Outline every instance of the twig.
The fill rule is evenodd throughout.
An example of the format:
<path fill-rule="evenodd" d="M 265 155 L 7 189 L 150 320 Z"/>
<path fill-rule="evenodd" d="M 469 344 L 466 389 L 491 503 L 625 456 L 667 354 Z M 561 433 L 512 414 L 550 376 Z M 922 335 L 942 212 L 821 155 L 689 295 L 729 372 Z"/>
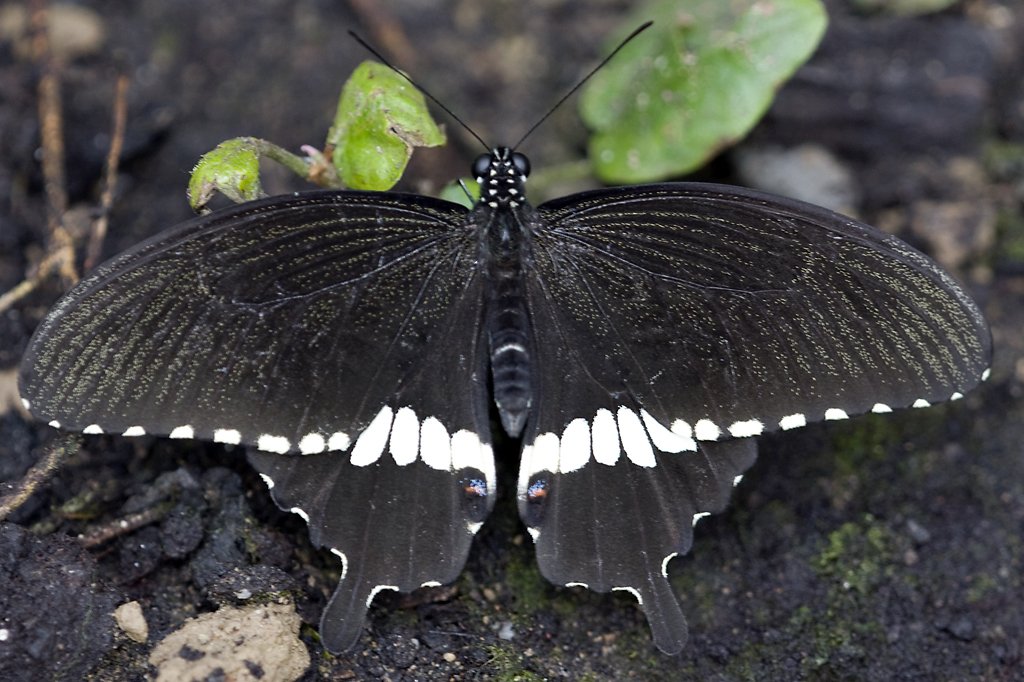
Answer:
<path fill-rule="evenodd" d="M 372 0 L 351 0 L 349 6 L 358 14 L 370 33 L 373 42 L 380 47 L 399 65 L 411 65 L 417 63 L 417 52 L 403 31 L 400 24 L 387 12 L 382 3 Z"/>
<path fill-rule="evenodd" d="M 129 515 L 94 529 L 77 537 L 78 541 L 84 548 L 91 548 L 107 542 L 119 536 L 127 534 L 164 518 L 173 506 L 173 502 L 165 501 L 146 509 Z"/>
<path fill-rule="evenodd" d="M 18 285 L 0 296 L 0 313 L 35 290 L 54 272 L 58 272 L 66 287 L 78 282 L 73 243 L 63 224 L 63 217 L 67 207 L 67 197 L 64 164 L 65 153 L 63 141 L 59 67 L 50 50 L 48 30 L 48 8 L 46 0 L 30 0 L 33 59 L 42 73 L 38 86 L 38 113 L 43 154 L 42 159 L 45 192 L 47 197 L 47 219 L 48 233 L 46 255 L 34 272 Z"/>
<path fill-rule="evenodd" d="M 72 240 L 63 226 L 63 219 L 68 203 L 64 165 L 65 155 L 60 79 L 60 68 L 50 48 L 48 27 L 49 21 L 48 3 L 44 0 L 31 0 L 31 19 L 33 58 L 43 71 L 38 86 L 40 128 L 43 153 L 42 164 L 45 191 L 47 198 L 47 222 L 49 230 L 47 253 L 62 255 L 53 265 L 66 284 L 72 284 L 78 280 L 75 264 Z"/>
<path fill-rule="evenodd" d="M 47 481 L 68 456 L 77 452 L 83 438 L 78 434 L 66 433 L 62 432 L 46 445 L 43 456 L 25 475 L 16 485 L 12 485 L 13 491 L 0 499 L 0 521 L 4 520 L 11 513 L 23 504 L 41 485 Z"/>
<path fill-rule="evenodd" d="M 124 73 L 117 77 L 115 89 L 113 127 L 110 146 L 106 160 L 103 189 L 101 194 L 99 212 L 92 225 L 83 268 L 86 273 L 95 266 L 100 258 L 103 242 L 107 233 L 110 212 L 116 185 L 118 169 L 123 147 L 126 126 L 128 78 Z"/>

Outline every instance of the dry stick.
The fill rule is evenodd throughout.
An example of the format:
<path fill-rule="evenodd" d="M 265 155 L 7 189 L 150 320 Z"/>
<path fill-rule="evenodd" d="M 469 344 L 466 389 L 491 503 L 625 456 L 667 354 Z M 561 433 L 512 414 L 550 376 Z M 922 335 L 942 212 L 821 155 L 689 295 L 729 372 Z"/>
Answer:
<path fill-rule="evenodd" d="M 61 432 L 45 446 L 43 457 L 33 466 L 17 484 L 5 484 L 14 489 L 0 499 L 0 521 L 4 520 L 12 512 L 22 505 L 43 483 L 49 479 L 65 459 L 77 451 L 83 439 L 79 434 L 65 433 Z"/>
<path fill-rule="evenodd" d="M 78 281 L 74 263 L 74 250 L 72 240 L 63 226 L 62 219 L 67 206 L 67 197 L 64 170 L 64 152 L 59 73 L 59 68 L 51 53 L 47 28 L 48 9 L 45 0 L 31 0 L 31 18 L 33 59 L 40 67 L 42 74 L 38 86 L 38 106 L 43 154 L 42 163 L 47 204 L 48 237 L 46 255 L 32 274 L 15 287 L 0 296 L 0 313 L 32 292 L 56 270 L 67 287 Z"/>
<path fill-rule="evenodd" d="M 40 131 L 43 152 L 42 165 L 47 203 L 47 222 L 49 231 L 47 254 L 34 275 L 0 298 L 0 310 L 36 288 L 52 272 L 57 271 L 67 286 L 78 281 L 75 269 L 73 243 L 62 223 L 67 207 L 67 196 L 64 163 L 65 156 L 60 88 L 59 67 L 50 48 L 48 28 L 48 3 L 44 0 L 30 0 L 33 59 L 43 72 L 38 85 Z M 22 504 L 48 479 L 67 456 L 76 451 L 81 442 L 79 434 L 61 434 L 49 443 L 41 460 L 27 472 L 11 493 L 0 499 L 0 521 Z"/>
<path fill-rule="evenodd" d="M 46 0 L 31 0 L 31 18 L 33 58 L 43 69 L 38 88 L 40 128 L 43 152 L 42 166 L 47 205 L 49 236 L 47 247 L 47 254 L 60 254 L 59 258 L 52 262 L 67 286 L 78 281 L 75 269 L 73 243 L 63 225 L 63 219 L 68 203 L 64 168 L 65 156 L 59 66 L 50 48 L 48 28 L 48 8 Z"/>
<path fill-rule="evenodd" d="M 88 273 L 98 262 L 107 230 L 116 182 L 119 163 L 123 147 L 126 126 L 127 92 L 129 80 L 126 75 L 122 74 L 118 76 L 115 88 L 113 129 L 111 137 L 111 142 L 106 161 L 103 190 L 101 194 L 99 214 L 92 225 L 83 268 Z"/>
<path fill-rule="evenodd" d="M 373 42 L 382 47 L 384 51 L 397 63 L 407 65 L 416 63 L 417 52 L 408 39 L 399 22 L 395 20 L 382 4 L 374 0 L 351 0 L 349 5 L 359 16 L 369 31 Z"/>
<path fill-rule="evenodd" d="M 103 544 L 113 539 L 163 519 L 175 504 L 169 501 L 165 501 L 151 507 L 96 528 L 78 536 L 77 540 L 83 547 L 90 548 Z"/>

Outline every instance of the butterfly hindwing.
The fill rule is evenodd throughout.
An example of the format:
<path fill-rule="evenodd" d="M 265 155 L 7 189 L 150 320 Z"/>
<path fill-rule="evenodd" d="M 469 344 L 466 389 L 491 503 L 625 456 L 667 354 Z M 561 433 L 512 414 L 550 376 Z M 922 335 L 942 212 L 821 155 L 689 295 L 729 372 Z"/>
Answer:
<path fill-rule="evenodd" d="M 640 600 L 660 649 L 678 652 L 686 638 L 685 620 L 667 582 L 665 566 L 671 556 L 689 550 L 694 516 L 723 509 L 733 482 L 756 458 L 754 435 L 811 422 L 956 398 L 979 382 L 991 356 L 988 330 L 975 305 L 937 266 L 896 239 L 824 209 L 734 188 L 682 184 L 599 190 L 542 204 L 532 222 L 531 275 L 527 279 L 538 375 L 533 420 L 525 436 L 518 489 L 520 512 L 535 538 L 542 573 L 557 584 L 582 583 L 595 590 L 628 589 Z"/>

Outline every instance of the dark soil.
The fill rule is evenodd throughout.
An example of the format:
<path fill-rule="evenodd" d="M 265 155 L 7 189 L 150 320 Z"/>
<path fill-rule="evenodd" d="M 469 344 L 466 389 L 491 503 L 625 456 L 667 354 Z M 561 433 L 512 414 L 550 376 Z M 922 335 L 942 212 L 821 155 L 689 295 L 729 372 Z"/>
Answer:
<path fill-rule="evenodd" d="M 729 511 L 700 523 L 691 555 L 674 562 L 674 582 L 690 618 L 691 642 L 679 657 L 665 657 L 652 647 L 642 613 L 627 598 L 555 588 L 540 578 L 508 492 L 480 534 L 465 571 L 455 586 L 377 598 L 358 651 L 335 658 L 320 648 L 314 625 L 338 578 L 337 560 L 310 547 L 301 519 L 278 511 L 240 451 L 196 443 L 94 437 L 0 529 L 0 679 L 143 679 L 154 672 L 147 659 L 156 644 L 196 615 L 260 600 L 294 600 L 312 662 L 303 679 L 623 679 L 765 680 L 1024 679 L 1024 400 L 1024 6 L 1014 0 L 968 0 L 938 14 L 909 18 L 854 14 L 841 0 L 831 0 L 831 26 L 817 55 L 781 92 L 773 109 L 740 149 L 816 144 L 830 151 L 854 179 L 860 215 L 942 258 L 982 305 L 994 331 L 998 354 L 990 381 L 965 399 L 950 405 L 803 429 L 763 440 L 760 459 L 738 488 Z M 125 156 L 105 250 L 109 256 L 189 216 L 184 190 L 196 158 L 227 137 L 262 136 L 292 150 L 322 141 L 343 79 L 366 55 L 344 32 L 353 27 L 379 42 L 360 14 L 336 1 L 135 2 L 86 1 L 104 26 L 107 39 L 69 62 L 63 72 L 68 181 L 73 205 L 88 213 L 97 201 L 117 67 L 132 74 Z M 400 2 L 386 9 L 414 51 L 398 61 L 487 140 L 514 141 L 600 56 L 602 39 L 624 19 L 627 2 Z M 47 225 L 37 156 L 36 67 L 6 37 L 0 44 L 0 293 L 16 285 L 42 254 Z M 0 480 L 18 481 L 53 433 L 13 407 L 0 414 Z M 8 384 L 31 332 L 61 291 L 55 282 L 0 315 L 0 374 Z M 582 157 L 586 135 L 570 103 L 532 136 L 525 148 L 537 169 Z M 452 146 L 417 154 L 403 188 L 431 192 L 465 171 L 479 149 L 450 127 Z M 144 644 L 132 640 L 114 623 L 113 609 L 133 599 L 140 603 L 150 632 Z M 734 182 L 734 152 L 725 152 L 698 178 Z M 264 185 L 272 193 L 302 188 L 300 182 L 270 170 Z M 251 679 L 275 679 L 259 662 L 244 662 Z M 501 472 L 514 481 L 515 452 L 505 452 Z M 77 538 L 102 532 L 111 538 L 85 549 Z M 202 658 L 205 653 L 183 646 L 180 658 Z"/>

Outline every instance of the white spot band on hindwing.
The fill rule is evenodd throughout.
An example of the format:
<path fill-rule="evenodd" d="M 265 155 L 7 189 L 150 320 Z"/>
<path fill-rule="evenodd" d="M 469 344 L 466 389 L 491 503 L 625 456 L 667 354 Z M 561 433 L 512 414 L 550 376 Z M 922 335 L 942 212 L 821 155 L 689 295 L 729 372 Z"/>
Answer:
<path fill-rule="evenodd" d="M 351 464 L 362 467 L 378 463 L 386 451 L 399 467 L 411 465 L 419 459 L 425 465 L 438 471 L 457 471 L 465 469 L 476 469 L 482 473 L 486 482 L 488 495 L 495 491 L 496 477 L 491 445 L 481 441 L 477 434 L 463 428 L 451 435 L 440 419 L 430 416 L 421 420 L 412 407 L 404 406 L 396 410 L 384 405 L 357 438 L 350 457 Z M 338 431 L 324 443 L 321 434 L 308 434 L 300 444 L 300 450 L 305 454 L 307 450 L 345 450 L 349 444 L 348 435 Z"/>

